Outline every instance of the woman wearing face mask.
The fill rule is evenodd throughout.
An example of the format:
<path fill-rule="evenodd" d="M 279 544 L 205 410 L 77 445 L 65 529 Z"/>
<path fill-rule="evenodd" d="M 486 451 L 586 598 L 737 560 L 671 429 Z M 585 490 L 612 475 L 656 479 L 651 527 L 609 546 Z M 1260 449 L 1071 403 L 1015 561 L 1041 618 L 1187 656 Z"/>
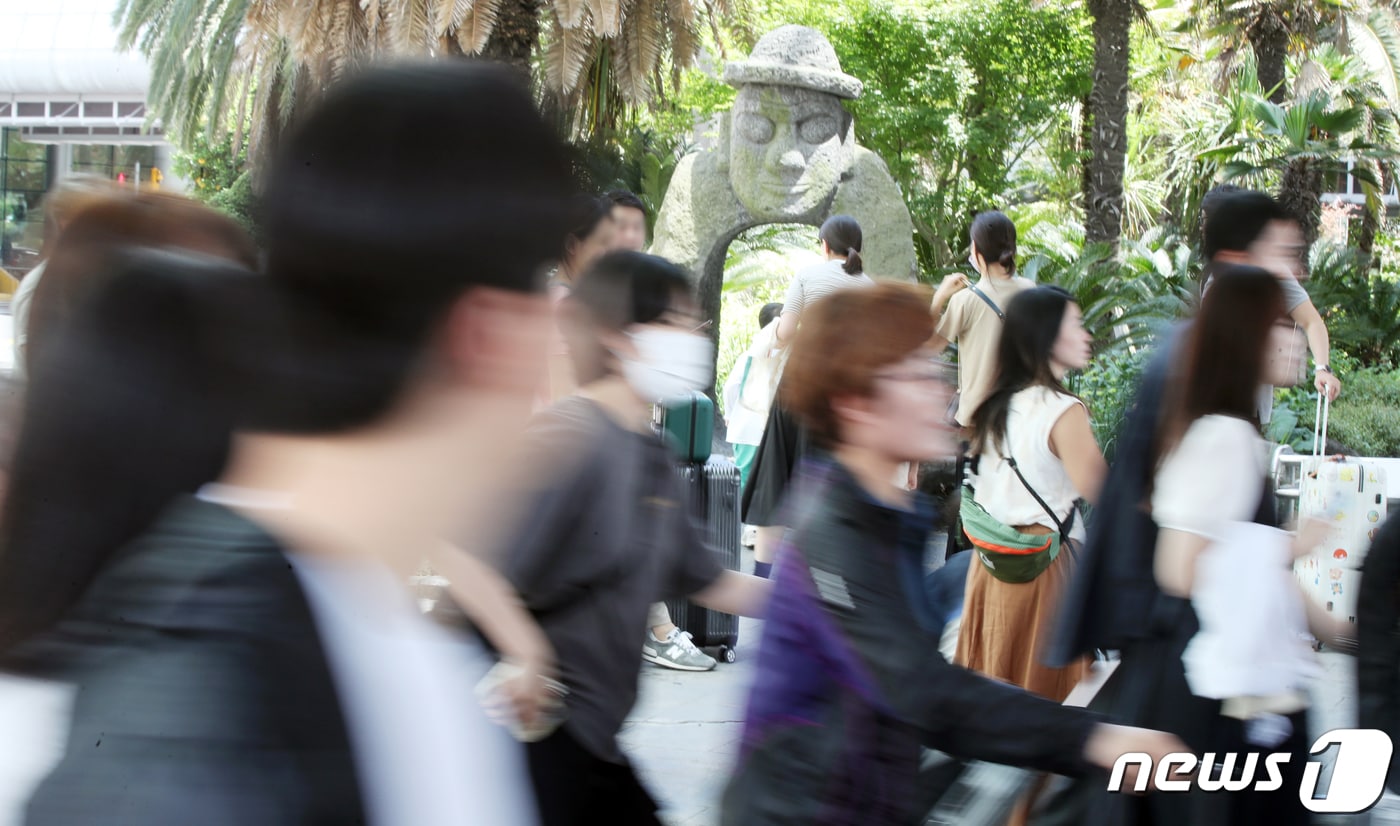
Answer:
<path fill-rule="evenodd" d="M 656 824 L 655 804 L 638 781 L 616 742 L 616 734 L 634 703 L 642 660 L 636 638 L 653 602 L 681 596 L 722 612 L 755 616 L 766 600 L 768 582 L 723 569 L 718 557 L 704 544 L 702 528 L 691 521 L 669 447 L 650 429 L 650 404 L 704 388 L 710 381 L 711 344 L 700 331 L 689 281 L 681 270 L 663 259 L 635 252 L 615 252 L 600 258 L 563 305 L 566 335 L 581 384 L 579 392 L 541 414 L 533 429 L 534 467 L 549 467 L 548 479 L 525 493 L 519 528 L 502 548 L 503 570 L 557 653 L 559 678 L 569 689 L 563 726 L 527 749 L 544 825 L 581 823 Z"/>

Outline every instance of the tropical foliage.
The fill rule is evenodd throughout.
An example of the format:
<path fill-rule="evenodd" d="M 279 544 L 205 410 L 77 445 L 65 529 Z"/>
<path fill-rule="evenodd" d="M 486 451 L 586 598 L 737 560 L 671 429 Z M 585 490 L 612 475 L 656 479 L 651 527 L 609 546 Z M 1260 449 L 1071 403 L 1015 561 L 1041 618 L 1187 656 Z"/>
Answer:
<path fill-rule="evenodd" d="M 306 102 L 357 64 L 388 56 L 503 58 L 531 74 L 542 107 L 576 143 L 578 177 L 593 189 L 627 188 L 639 194 L 655 216 L 681 153 L 721 142 L 716 115 L 731 104 L 735 91 L 721 80 L 725 61 L 748 53 L 758 35 L 786 22 L 810 25 L 827 34 L 845 70 L 865 82 L 865 94 L 850 103 L 858 141 L 884 158 L 910 209 L 922 277 L 930 282 L 963 265 L 971 216 L 983 208 L 1002 208 L 1019 224 L 1022 273 L 1077 294 L 1096 342 L 1096 363 L 1077 382 L 1092 401 L 1101 438 L 1110 432 L 1156 329 L 1187 312 L 1198 282 L 1201 202 L 1210 189 L 1226 182 L 1272 192 L 1305 226 L 1311 246 L 1309 292 L 1327 322 L 1346 389 L 1333 418 L 1357 445 L 1380 445 L 1362 430 L 1390 422 L 1380 393 L 1358 390 L 1399 378 L 1400 324 L 1400 249 L 1392 236 L 1400 139 L 1400 14 L 1391 0 L 879 0 L 216 0 L 121 0 L 118 15 L 124 38 L 152 59 L 152 107 L 187 150 L 179 170 L 203 197 L 251 223 L 258 151 L 247 164 L 239 151 L 251 141 L 270 145 Z M 811 228 L 753 229 L 730 246 L 724 303 L 720 373 L 746 345 L 761 303 L 780 297 L 793 267 L 811 253 Z M 1282 393 L 1273 436 L 1295 442 L 1308 422 L 1302 388 Z"/>
<path fill-rule="evenodd" d="M 728 0 L 343 0 L 120 0 L 116 14 L 124 46 L 135 46 L 151 60 L 153 107 L 177 134 L 216 136 L 229 126 L 240 144 L 245 116 L 251 116 L 253 142 L 274 141 L 301 106 L 358 64 L 386 57 L 437 57 L 485 56 L 510 62 L 532 73 L 556 112 L 574 129 L 600 122 L 601 112 L 646 103 L 666 90 L 665 73 L 675 82 L 700 54 L 702 29 L 733 10 Z"/>

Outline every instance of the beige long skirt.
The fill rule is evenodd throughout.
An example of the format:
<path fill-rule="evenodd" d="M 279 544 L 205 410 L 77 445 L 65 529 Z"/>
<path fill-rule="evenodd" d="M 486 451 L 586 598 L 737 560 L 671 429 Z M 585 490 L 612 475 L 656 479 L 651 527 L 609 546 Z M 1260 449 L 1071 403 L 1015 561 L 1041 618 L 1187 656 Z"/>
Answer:
<path fill-rule="evenodd" d="M 1052 636 L 1056 609 L 1072 574 L 1075 554 L 1065 547 L 1047 569 L 1031 582 L 1014 584 L 997 580 L 977 558 L 972 559 L 967 579 L 962 624 L 955 656 L 956 663 L 978 672 L 1013 684 L 1058 702 L 1063 702 L 1078 682 L 1088 674 L 1089 659 L 1085 659 L 1064 668 L 1051 668 L 1041 664 L 1040 656 Z"/>

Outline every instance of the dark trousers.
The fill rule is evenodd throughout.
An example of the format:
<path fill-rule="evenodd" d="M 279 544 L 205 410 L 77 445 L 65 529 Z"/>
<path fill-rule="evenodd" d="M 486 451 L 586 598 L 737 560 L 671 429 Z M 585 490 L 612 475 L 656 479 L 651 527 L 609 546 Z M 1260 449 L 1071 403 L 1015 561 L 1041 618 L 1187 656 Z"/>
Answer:
<path fill-rule="evenodd" d="M 1251 753 L 1259 754 L 1255 777 L 1260 780 L 1265 776 L 1264 761 L 1269 754 L 1285 751 L 1293 757 L 1281 767 L 1282 788 L 1271 792 L 1248 790 L 1225 794 L 1229 809 L 1227 822 L 1233 826 L 1308 826 L 1311 816 L 1298 798 L 1310 744 L 1307 733 L 1307 710 L 1288 715 L 1292 727 L 1292 735 L 1273 749 L 1263 749 L 1245 741 L 1245 722 L 1234 718 L 1218 717 L 1215 750 L 1217 754 L 1235 753 L 1243 757 Z M 1239 777 L 1241 763 L 1237 761 L 1234 776 Z"/>
<path fill-rule="evenodd" d="M 541 826 L 587 826 L 604 823 L 619 826 L 660 826 L 655 802 L 639 781 L 630 765 L 609 762 L 592 755 L 565 730 L 561 728 L 544 740 L 526 745 L 527 757 L 539 809 Z"/>

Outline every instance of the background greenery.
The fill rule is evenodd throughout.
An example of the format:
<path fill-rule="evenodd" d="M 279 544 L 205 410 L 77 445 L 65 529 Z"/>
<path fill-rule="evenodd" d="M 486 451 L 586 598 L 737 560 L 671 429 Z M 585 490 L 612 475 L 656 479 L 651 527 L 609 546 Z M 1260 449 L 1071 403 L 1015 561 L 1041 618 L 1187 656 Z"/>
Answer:
<path fill-rule="evenodd" d="M 725 62 L 746 55 L 759 35 L 785 23 L 801 23 L 825 32 L 846 70 L 864 81 L 865 94 L 849 103 L 860 142 L 884 157 L 914 219 L 921 278 L 933 283 L 965 260 L 969 219 L 979 210 L 998 207 L 1012 216 L 1020 230 L 1020 269 L 1035 280 L 1060 284 L 1078 295 L 1096 342 L 1096 361 L 1073 384 L 1091 403 L 1096 431 L 1111 453 L 1113 432 L 1158 329 L 1187 313 L 1197 289 L 1200 203 L 1206 192 L 1224 181 L 1271 191 L 1303 222 L 1311 243 L 1309 292 L 1328 324 L 1345 391 L 1333 412 L 1333 438 L 1359 453 L 1400 455 L 1395 393 L 1400 383 L 1400 256 L 1382 195 L 1393 191 L 1400 138 L 1400 20 L 1396 0 L 967 0 L 722 0 L 668 4 L 664 19 L 646 17 L 641 0 L 622 0 L 611 24 L 588 4 L 525 0 L 480 0 L 499 14 L 484 30 L 449 4 L 404 0 L 357 4 L 345 31 L 308 18 L 292 0 L 124 0 L 120 18 L 130 42 L 153 56 L 155 106 L 183 144 L 177 171 L 194 182 L 194 194 L 254 227 L 258 165 L 243 146 L 253 140 L 272 144 L 316 93 L 308 78 L 329 83 L 357 62 L 405 53 L 450 58 L 479 53 L 512 61 L 532 76 L 541 104 L 577 146 L 577 175 L 591 189 L 627 188 L 639 194 L 655 216 L 680 156 L 698 145 L 711 145 L 735 91 L 720 80 Z M 758 306 L 781 297 L 792 272 L 811 257 L 811 228 L 769 227 L 750 231 L 729 249 L 723 303 L 719 383 L 752 337 Z M 1298 446 L 1311 437 L 1311 389 L 1281 391 L 1273 436 Z M 1101 201 L 1102 140 L 1122 136 L 1121 201 Z M 1319 196 L 1346 185 L 1360 204 L 1324 206 Z M 1085 244 L 1087 225 L 1102 239 L 1105 210 L 1117 210 L 1107 242 Z M 1116 87 L 1128 90 L 1122 113 L 1103 101 Z M 372 9 L 383 29 L 355 30 Z M 1118 75 L 1104 55 L 1126 57 L 1126 75 Z"/>

